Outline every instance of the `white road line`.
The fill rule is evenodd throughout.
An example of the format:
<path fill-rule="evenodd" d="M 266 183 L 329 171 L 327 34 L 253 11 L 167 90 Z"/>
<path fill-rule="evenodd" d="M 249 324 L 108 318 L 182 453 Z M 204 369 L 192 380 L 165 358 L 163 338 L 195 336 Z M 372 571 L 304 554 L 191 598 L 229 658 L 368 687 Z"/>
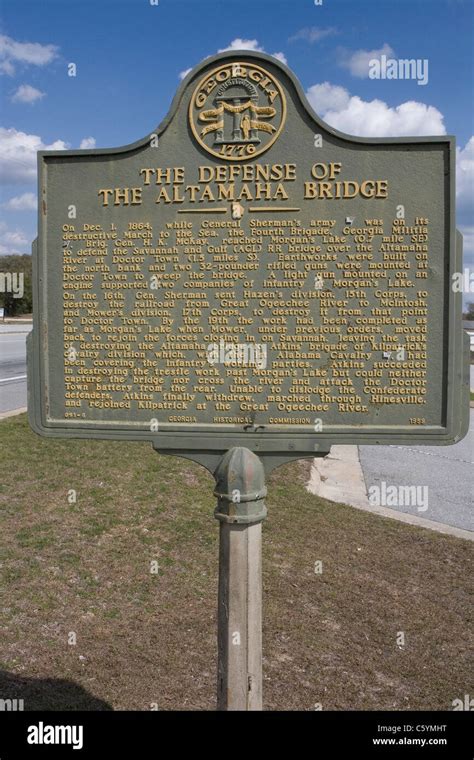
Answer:
<path fill-rule="evenodd" d="M 27 375 L 23 375 L 21 376 L 17 376 L 0 379 L 0 383 L 10 382 L 13 381 L 18 380 L 22 380 L 27 378 Z"/>
<path fill-rule="evenodd" d="M 403 451 L 409 451 L 421 455 L 426 456 L 430 456 L 436 458 L 440 458 L 449 460 L 455 462 L 459 462 L 463 463 L 474 464 L 474 462 L 467 460 L 457 459 L 434 452 L 421 451 L 416 449 L 404 446 L 396 445 L 389 445 L 390 448 L 394 448 L 399 449 Z"/>

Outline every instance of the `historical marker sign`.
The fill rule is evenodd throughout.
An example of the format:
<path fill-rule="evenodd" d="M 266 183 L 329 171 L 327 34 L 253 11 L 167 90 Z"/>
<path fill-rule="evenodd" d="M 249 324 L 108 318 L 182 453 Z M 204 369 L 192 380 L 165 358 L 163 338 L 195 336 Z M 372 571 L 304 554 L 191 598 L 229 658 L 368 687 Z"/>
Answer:
<path fill-rule="evenodd" d="M 452 443 L 464 435 L 467 423 L 467 386 L 464 381 L 461 297 L 451 289 L 452 274 L 462 269 L 461 235 L 456 235 L 454 213 L 454 139 L 449 137 L 388 139 L 358 139 L 336 132 L 318 119 L 309 106 L 297 81 L 284 65 L 264 54 L 241 52 L 214 56 L 195 68 L 181 84 L 167 117 L 154 134 L 121 149 L 39 152 L 39 234 L 34 257 L 34 328 L 29 349 L 29 411 L 32 427 L 43 435 L 151 440 L 157 448 L 179 452 L 222 452 L 238 444 L 262 453 L 306 456 L 333 443 Z"/>

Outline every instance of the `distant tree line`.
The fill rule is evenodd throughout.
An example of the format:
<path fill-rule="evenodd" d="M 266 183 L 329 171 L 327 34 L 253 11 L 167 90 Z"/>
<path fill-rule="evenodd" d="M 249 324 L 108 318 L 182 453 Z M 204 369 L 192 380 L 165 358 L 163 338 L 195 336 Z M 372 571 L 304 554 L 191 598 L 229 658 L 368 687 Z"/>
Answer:
<path fill-rule="evenodd" d="M 9 317 L 32 313 L 32 262 L 31 255 L 25 254 L 15 254 L 0 257 L 0 307 L 4 307 L 4 316 Z"/>

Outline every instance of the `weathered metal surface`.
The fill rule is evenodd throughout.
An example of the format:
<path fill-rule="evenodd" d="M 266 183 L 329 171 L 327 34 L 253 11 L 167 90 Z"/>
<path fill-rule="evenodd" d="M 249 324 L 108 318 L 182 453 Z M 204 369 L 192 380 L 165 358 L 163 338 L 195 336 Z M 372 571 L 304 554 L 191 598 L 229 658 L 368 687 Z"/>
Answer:
<path fill-rule="evenodd" d="M 247 449 L 241 447 L 233 449 L 225 454 L 215 472 L 217 504 L 215 515 L 220 522 L 218 612 L 218 632 L 217 705 L 219 710 L 262 710 L 262 541 L 261 524 L 266 515 L 266 510 L 263 500 L 266 494 L 265 477 L 262 464 L 257 456 Z"/>
<path fill-rule="evenodd" d="M 252 452 L 244 447 L 234 447 L 223 456 L 214 474 L 216 485 L 214 495 L 219 499 L 214 516 L 221 521 L 236 524 L 245 524 L 258 522 L 264 519 L 267 513 L 264 501 L 267 491 L 265 484 L 265 473 L 260 459 Z"/>

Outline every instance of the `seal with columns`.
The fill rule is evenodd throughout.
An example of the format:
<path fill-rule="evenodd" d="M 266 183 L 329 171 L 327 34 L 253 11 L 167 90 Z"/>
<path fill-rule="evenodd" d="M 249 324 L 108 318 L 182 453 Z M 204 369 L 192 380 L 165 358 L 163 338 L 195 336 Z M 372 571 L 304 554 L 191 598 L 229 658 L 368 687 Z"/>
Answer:
<path fill-rule="evenodd" d="M 189 108 L 189 119 L 192 132 L 198 142 L 207 152 L 224 160 L 238 161 L 249 160 L 263 153 L 275 142 L 283 128 L 286 115 L 286 103 L 283 89 L 275 77 L 261 66 L 248 62 L 239 62 L 233 61 L 222 64 L 211 71 L 199 82 L 192 95 Z"/>

